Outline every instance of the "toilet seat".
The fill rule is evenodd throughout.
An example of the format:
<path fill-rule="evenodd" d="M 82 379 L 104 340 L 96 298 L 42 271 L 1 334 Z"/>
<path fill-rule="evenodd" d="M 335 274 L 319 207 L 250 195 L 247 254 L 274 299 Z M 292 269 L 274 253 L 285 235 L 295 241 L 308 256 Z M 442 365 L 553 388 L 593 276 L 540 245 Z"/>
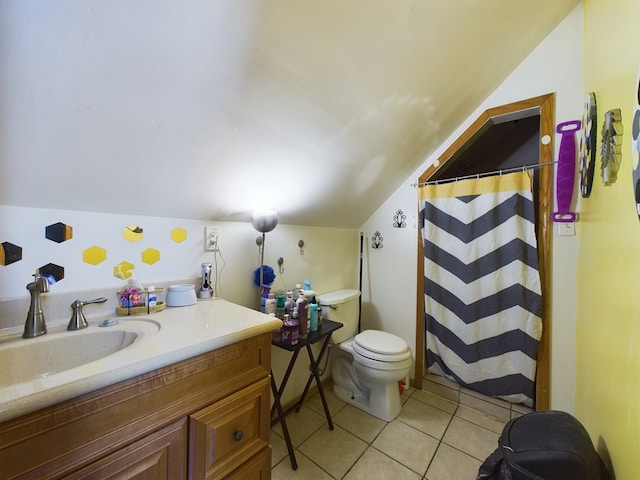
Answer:
<path fill-rule="evenodd" d="M 352 346 L 354 353 L 361 357 L 380 362 L 402 362 L 411 358 L 411 351 L 405 341 L 398 337 L 390 333 L 376 330 L 366 330 L 359 334 L 354 338 Z"/>

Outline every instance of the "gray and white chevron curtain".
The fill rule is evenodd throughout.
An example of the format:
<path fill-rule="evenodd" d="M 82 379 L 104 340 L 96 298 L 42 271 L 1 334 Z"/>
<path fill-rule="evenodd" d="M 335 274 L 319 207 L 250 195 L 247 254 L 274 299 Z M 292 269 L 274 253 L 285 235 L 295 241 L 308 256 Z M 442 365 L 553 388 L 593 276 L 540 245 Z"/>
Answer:
<path fill-rule="evenodd" d="M 535 382 L 537 351 L 542 329 L 542 301 L 538 262 L 531 172 L 516 173 L 419 186 L 420 215 L 424 252 L 424 274 L 426 357 L 428 372 L 444 376 L 480 393 L 531 406 L 535 404 Z"/>

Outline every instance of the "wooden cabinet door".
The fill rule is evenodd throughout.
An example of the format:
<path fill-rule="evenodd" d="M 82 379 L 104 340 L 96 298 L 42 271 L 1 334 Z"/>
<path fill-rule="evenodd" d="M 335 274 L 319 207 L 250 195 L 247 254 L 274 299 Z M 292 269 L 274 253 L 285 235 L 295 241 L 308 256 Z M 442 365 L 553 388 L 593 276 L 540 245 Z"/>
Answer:
<path fill-rule="evenodd" d="M 69 480 L 185 480 L 187 471 L 187 421 L 185 417 L 138 441 L 111 454 L 64 478 Z"/>
<path fill-rule="evenodd" d="M 269 378 L 265 378 L 191 415 L 189 419 L 189 478 L 195 480 L 224 478 L 264 449 L 269 447 L 269 431 L 270 427 L 269 416 L 270 388 Z"/>
<path fill-rule="evenodd" d="M 267 447 L 262 452 L 255 456 L 248 462 L 244 464 L 227 477 L 225 477 L 225 480 L 271 480 L 271 447 Z"/>

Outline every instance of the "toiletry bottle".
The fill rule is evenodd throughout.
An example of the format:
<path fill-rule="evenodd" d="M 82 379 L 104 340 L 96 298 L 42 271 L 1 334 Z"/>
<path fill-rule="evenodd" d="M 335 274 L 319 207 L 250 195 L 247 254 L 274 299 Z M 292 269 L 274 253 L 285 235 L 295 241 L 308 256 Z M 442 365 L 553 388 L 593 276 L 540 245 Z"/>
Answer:
<path fill-rule="evenodd" d="M 321 328 L 322 326 L 323 317 L 322 306 L 319 302 L 316 301 L 316 297 L 314 296 L 312 299 L 312 303 L 316 303 L 318 306 L 318 328 Z"/>
<path fill-rule="evenodd" d="M 265 302 L 265 313 L 267 314 L 271 314 L 275 315 L 276 311 L 276 301 L 273 293 L 269 293 L 268 297 Z"/>
<path fill-rule="evenodd" d="M 305 297 L 304 292 L 300 289 L 296 303 L 298 312 L 298 316 L 300 324 L 300 333 L 301 338 L 307 338 L 309 329 L 309 323 L 308 302 Z"/>
<path fill-rule="evenodd" d="M 282 320 L 284 320 L 284 316 L 286 311 L 285 306 L 285 296 L 283 295 L 278 295 L 276 298 L 276 317 Z"/>
<path fill-rule="evenodd" d="M 147 303 L 148 307 L 153 307 L 157 306 L 157 295 L 155 291 L 155 286 L 150 286 L 147 288 L 148 296 L 148 301 Z"/>
<path fill-rule="evenodd" d="M 304 280 L 304 293 L 307 300 L 311 300 L 315 295 L 316 294 L 314 290 L 312 290 L 311 286 L 311 282 L 308 280 Z"/>
<path fill-rule="evenodd" d="M 290 289 L 286 292 L 285 301 L 285 311 L 291 316 L 293 311 L 293 307 L 295 304 L 293 297 L 293 293 Z"/>
<path fill-rule="evenodd" d="M 310 332 L 314 332 L 318 331 L 318 305 L 315 303 L 310 303 L 309 307 L 310 315 L 310 321 L 309 330 Z"/>

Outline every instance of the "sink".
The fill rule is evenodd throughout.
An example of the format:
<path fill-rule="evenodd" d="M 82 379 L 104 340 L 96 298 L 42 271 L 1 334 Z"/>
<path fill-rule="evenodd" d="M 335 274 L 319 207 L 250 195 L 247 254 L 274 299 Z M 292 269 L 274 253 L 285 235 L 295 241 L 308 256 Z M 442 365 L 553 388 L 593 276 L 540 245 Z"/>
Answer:
<path fill-rule="evenodd" d="M 161 325 L 153 320 L 124 320 L 112 326 L 103 328 L 93 325 L 85 329 L 71 332 L 62 327 L 50 328 L 48 334 L 32 339 L 12 338 L 0 340 L 0 389 L 20 383 L 42 378 L 91 363 L 108 357 L 129 348 L 142 344 L 144 340 L 158 333 Z"/>

